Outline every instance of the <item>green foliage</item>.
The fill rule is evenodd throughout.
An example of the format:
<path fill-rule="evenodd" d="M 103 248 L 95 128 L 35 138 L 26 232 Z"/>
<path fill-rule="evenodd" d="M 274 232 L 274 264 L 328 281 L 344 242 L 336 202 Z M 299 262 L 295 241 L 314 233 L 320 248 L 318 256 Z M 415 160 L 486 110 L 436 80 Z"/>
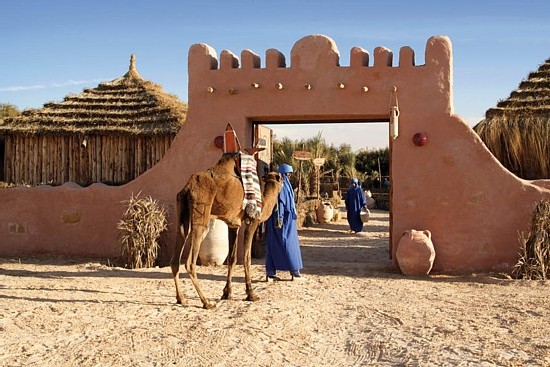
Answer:
<path fill-rule="evenodd" d="M 380 177 L 389 176 L 389 148 L 378 149 L 374 150 L 363 149 L 356 153 L 352 151 L 351 145 L 347 144 L 343 144 L 337 147 L 333 145 L 328 145 L 322 136 L 322 132 L 318 132 L 314 137 L 307 139 L 303 139 L 298 141 L 285 137 L 280 140 L 275 139 L 273 143 L 274 159 L 274 169 L 277 169 L 279 165 L 286 163 L 292 165 L 296 173 L 292 178 L 293 184 L 297 184 L 297 178 L 300 168 L 303 179 L 301 190 L 308 194 L 310 191 L 310 183 L 313 178 L 314 172 L 314 168 L 312 163 L 307 161 L 302 161 L 301 168 L 299 162 L 292 158 L 292 154 L 295 150 L 308 151 L 312 153 L 313 158 L 325 158 L 325 162 L 320 171 L 329 172 L 337 182 L 341 176 L 349 178 L 355 177 L 366 184 L 364 187 L 378 187 L 380 181 Z M 380 160 L 380 170 L 378 166 L 378 160 Z"/>
<path fill-rule="evenodd" d="M 322 169 L 326 171 L 331 169 L 334 173 L 339 171 L 339 162 L 338 158 L 339 156 L 338 152 L 338 148 L 333 145 L 329 145 L 331 146 L 327 148 L 326 153 L 326 159 L 325 163 Z"/>
<path fill-rule="evenodd" d="M 361 150 L 357 153 L 356 158 L 355 167 L 358 172 L 362 172 L 364 175 L 363 179 L 364 183 L 362 187 L 366 188 L 379 187 L 381 178 L 389 176 L 389 147 L 372 150 Z"/>
<path fill-rule="evenodd" d="M 372 175 L 375 171 L 382 176 L 389 176 L 389 148 L 382 148 L 384 149 L 368 150 L 362 150 L 357 153 L 356 159 L 356 163 L 355 168 L 359 171 L 364 172 L 369 175 Z M 379 172 L 378 161 L 380 159 L 380 172 Z"/>
<path fill-rule="evenodd" d="M 327 146 L 326 142 L 324 138 L 322 138 L 322 132 L 318 132 L 314 137 L 308 140 L 303 143 L 305 146 L 308 146 L 309 150 L 315 158 L 320 157 L 325 157 L 325 151 L 327 150 Z"/>
<path fill-rule="evenodd" d="M 296 148 L 297 142 L 293 141 L 286 137 L 279 141 L 276 138 L 273 142 L 273 162 L 276 170 L 282 163 L 292 164 L 292 154 Z"/>
<path fill-rule="evenodd" d="M 339 169 L 340 176 L 352 178 L 357 176 L 357 172 L 355 166 L 356 157 L 355 153 L 351 149 L 351 145 L 347 144 L 342 144 L 339 149 L 338 153 Z"/>

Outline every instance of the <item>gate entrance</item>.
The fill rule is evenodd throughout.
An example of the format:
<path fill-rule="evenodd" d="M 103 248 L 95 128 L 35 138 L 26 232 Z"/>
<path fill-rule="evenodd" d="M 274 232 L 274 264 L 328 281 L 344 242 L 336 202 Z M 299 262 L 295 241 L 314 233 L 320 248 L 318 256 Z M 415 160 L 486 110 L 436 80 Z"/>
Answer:
<path fill-rule="evenodd" d="M 261 176 L 273 170 L 273 161 L 278 154 L 280 163 L 292 164 L 300 176 L 303 172 L 302 161 L 293 160 L 293 151 L 301 151 L 305 149 L 313 149 L 300 146 L 300 141 L 305 142 L 309 139 L 319 134 L 326 148 L 334 148 L 335 151 L 344 144 L 348 144 L 351 148 L 351 144 L 345 143 L 336 144 L 328 142 L 323 133 L 328 127 L 337 127 L 339 134 L 354 127 L 353 131 L 363 139 L 373 130 L 374 123 L 379 125 L 377 131 L 379 140 L 386 142 L 386 148 L 392 145 L 389 136 L 389 118 L 385 121 L 374 121 L 366 122 L 370 119 L 366 118 L 355 121 L 348 121 L 344 120 L 334 121 L 252 121 L 253 131 L 253 145 L 267 148 L 258 154 L 258 172 Z M 332 190 L 338 191 L 337 195 L 343 199 L 352 177 L 357 177 L 363 184 L 365 180 L 365 175 L 343 171 L 341 172 L 332 172 L 333 185 L 324 186 L 327 199 L 333 197 L 333 192 L 326 191 L 328 186 L 333 186 Z M 321 199 L 323 195 L 319 182 L 315 188 L 310 188 L 311 182 L 304 183 L 301 176 L 295 184 L 298 188 L 297 201 L 303 189 L 304 194 L 309 194 L 309 199 Z M 378 168 L 378 188 L 381 189 L 383 180 L 387 180 L 391 190 L 391 160 L 386 172 Z M 279 152 L 274 152 L 273 145 L 275 140 L 282 142 L 285 137 L 298 144 L 293 147 L 279 147 L 285 151 Z M 309 164 L 313 167 L 313 159 L 331 159 L 331 150 L 323 151 L 311 151 L 312 159 Z M 389 228 L 391 233 L 391 194 L 389 194 L 387 209 L 390 214 Z M 281 131 L 280 126 L 292 127 L 280 136 L 273 131 Z M 316 171 L 315 180 L 320 181 L 320 174 L 323 170 L 319 167 Z M 359 149 L 350 149 L 350 153 L 357 154 Z M 391 241 L 389 241 L 388 248 L 391 260 Z M 364 190 L 372 189 L 374 191 L 376 187 L 367 187 L 363 185 Z M 357 140 L 354 134 L 347 137 Z M 368 149 L 368 146 L 362 146 L 361 149 Z M 380 127 L 384 129 L 382 133 Z"/>

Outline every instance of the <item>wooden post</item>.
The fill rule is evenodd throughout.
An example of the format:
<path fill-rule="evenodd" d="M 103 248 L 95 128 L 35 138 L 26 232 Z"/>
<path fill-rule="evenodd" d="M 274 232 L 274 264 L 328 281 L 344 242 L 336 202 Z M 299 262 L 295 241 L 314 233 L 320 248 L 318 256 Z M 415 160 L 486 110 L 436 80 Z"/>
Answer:
<path fill-rule="evenodd" d="M 294 151 L 292 155 L 294 159 L 299 160 L 300 162 L 299 166 L 298 181 L 298 190 L 296 198 L 296 202 L 298 202 L 300 194 L 301 186 L 302 161 L 305 160 L 311 160 L 312 158 L 312 153 L 307 151 Z"/>
<path fill-rule="evenodd" d="M 382 186 L 382 179 L 381 170 L 380 159 L 378 156 L 378 164 L 379 172 L 378 170 L 379 174 L 379 187 L 381 190 Z"/>
<path fill-rule="evenodd" d="M 296 202 L 299 202 L 300 194 L 302 187 L 302 175 L 303 161 L 301 160 L 299 161 L 298 176 L 298 187 L 296 199 Z"/>
<path fill-rule="evenodd" d="M 313 160 L 315 171 L 315 186 L 317 197 L 318 200 L 320 197 L 320 170 L 321 166 L 325 163 L 325 158 L 319 158 L 321 157 L 313 159 Z"/>

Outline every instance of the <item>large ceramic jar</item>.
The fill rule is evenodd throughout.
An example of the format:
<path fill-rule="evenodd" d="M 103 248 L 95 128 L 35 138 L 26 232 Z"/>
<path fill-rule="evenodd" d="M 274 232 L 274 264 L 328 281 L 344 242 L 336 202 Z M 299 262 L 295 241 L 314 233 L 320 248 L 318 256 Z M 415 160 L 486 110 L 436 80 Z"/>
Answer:
<path fill-rule="evenodd" d="M 431 232 L 428 230 L 421 231 L 412 229 L 404 232 L 398 243 L 398 246 L 396 252 L 396 258 L 399 266 L 403 274 L 408 275 L 427 275 L 431 271 L 435 257 L 435 252 L 433 244 L 431 240 Z"/>
<path fill-rule="evenodd" d="M 366 190 L 365 193 L 366 201 L 366 205 L 368 209 L 372 209 L 376 208 L 376 202 L 374 198 L 373 199 L 372 194 L 370 190 Z"/>
<path fill-rule="evenodd" d="M 333 217 L 334 213 L 334 211 L 333 207 L 330 202 L 322 202 L 320 206 L 317 209 L 317 221 L 320 223 L 326 223 L 331 221 Z"/>
<path fill-rule="evenodd" d="M 211 219 L 209 223 L 208 231 L 201 245 L 199 252 L 199 257 L 202 265 L 206 266 L 213 265 L 222 265 L 225 261 L 228 255 L 229 250 L 228 235 L 228 227 L 226 223 L 217 219 Z"/>

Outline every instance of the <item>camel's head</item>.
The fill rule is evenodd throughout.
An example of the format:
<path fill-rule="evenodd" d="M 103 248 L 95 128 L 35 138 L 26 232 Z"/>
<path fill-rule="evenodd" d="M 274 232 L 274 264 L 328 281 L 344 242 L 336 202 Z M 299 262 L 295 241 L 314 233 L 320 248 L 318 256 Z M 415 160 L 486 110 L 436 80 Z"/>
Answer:
<path fill-rule="evenodd" d="M 268 191 L 274 191 L 277 196 L 282 189 L 283 183 L 283 179 L 281 175 L 277 172 L 270 172 L 262 177 L 263 195 L 261 196 L 266 196 Z M 274 193 L 269 193 L 272 194 Z"/>
<path fill-rule="evenodd" d="M 283 178 L 279 173 L 275 172 L 271 172 L 262 177 L 262 212 L 260 220 L 263 221 L 267 219 L 270 216 L 277 201 L 277 198 L 282 188 L 283 184 Z"/>

